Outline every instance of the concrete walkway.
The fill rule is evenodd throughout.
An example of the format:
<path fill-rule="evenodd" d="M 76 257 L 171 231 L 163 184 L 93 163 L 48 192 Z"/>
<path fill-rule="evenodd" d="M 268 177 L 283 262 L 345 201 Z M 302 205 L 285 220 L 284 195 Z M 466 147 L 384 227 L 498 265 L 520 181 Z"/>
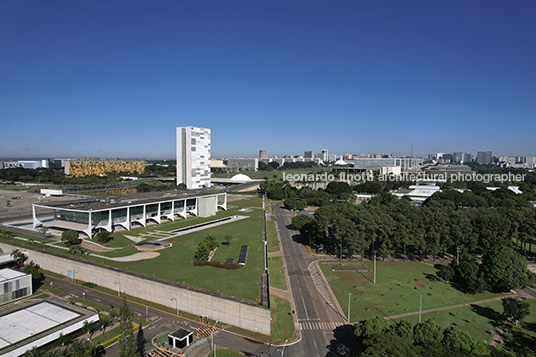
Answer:
<path fill-rule="evenodd" d="M 472 305 L 478 305 L 487 303 L 504 299 L 504 298 L 509 297 L 516 296 L 516 294 L 505 294 L 504 296 L 473 302 L 448 306 L 431 309 L 423 310 L 420 313 L 419 311 L 406 313 L 402 314 L 387 316 L 383 319 L 393 319 L 411 316 L 418 315 L 419 313 L 423 314 L 431 312 L 439 311 L 443 311 L 452 309 L 464 307 Z"/>

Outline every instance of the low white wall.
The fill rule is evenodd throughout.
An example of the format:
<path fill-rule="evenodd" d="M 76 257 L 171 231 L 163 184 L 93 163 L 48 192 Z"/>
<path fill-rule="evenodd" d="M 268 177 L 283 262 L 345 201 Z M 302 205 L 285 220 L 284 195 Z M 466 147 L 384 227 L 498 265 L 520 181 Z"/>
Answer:
<path fill-rule="evenodd" d="M 207 316 L 212 319 L 246 329 L 269 335 L 270 331 L 270 309 L 246 300 L 226 296 L 222 294 L 214 293 L 195 288 L 189 287 L 155 278 L 77 259 L 64 257 L 58 254 L 33 249 L 3 242 L 0 242 L 0 248 L 5 252 L 11 252 L 14 248 L 28 253 L 29 260 L 40 265 L 43 269 L 67 276 L 69 271 L 74 271 L 74 279 L 93 283 L 117 291 L 119 287 L 123 293 L 173 308 L 176 308 L 176 301 L 170 299 L 177 299 L 179 303 L 179 309 L 200 316 Z"/>

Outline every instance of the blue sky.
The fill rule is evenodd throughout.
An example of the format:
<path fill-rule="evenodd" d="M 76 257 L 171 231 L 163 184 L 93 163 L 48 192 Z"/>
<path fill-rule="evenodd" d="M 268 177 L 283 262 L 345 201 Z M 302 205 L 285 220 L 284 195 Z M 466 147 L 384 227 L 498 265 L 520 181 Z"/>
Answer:
<path fill-rule="evenodd" d="M 0 157 L 82 157 L 175 158 L 175 127 L 191 125 L 212 128 L 212 157 L 257 156 L 259 149 L 266 149 L 269 155 L 302 154 L 304 150 L 362 153 L 390 152 L 396 155 L 409 155 L 412 141 L 415 155 L 423 156 L 433 152 L 492 150 L 494 155 L 536 155 L 536 2 L 532 0 L 393 1 L 361 0 L 300 1 L 256 0 L 194 1 L 0 0 Z"/>

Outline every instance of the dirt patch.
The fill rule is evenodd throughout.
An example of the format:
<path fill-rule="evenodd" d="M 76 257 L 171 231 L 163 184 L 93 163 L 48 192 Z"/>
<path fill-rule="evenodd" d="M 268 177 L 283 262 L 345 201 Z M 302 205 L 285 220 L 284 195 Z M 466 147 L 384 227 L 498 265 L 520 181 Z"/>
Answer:
<path fill-rule="evenodd" d="M 339 277 L 339 281 L 345 281 L 354 280 L 354 278 L 351 273 L 350 273 L 344 272 L 346 273 L 341 273 L 341 276 Z"/>
<path fill-rule="evenodd" d="M 416 279 L 414 280 L 416 284 L 419 288 L 425 288 L 425 281 L 424 283 L 423 279 Z"/>

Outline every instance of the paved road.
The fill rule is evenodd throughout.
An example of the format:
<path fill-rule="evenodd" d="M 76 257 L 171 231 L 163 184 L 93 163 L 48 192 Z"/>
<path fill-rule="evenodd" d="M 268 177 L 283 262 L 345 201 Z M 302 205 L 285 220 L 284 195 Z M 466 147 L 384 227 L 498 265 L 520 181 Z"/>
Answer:
<path fill-rule="evenodd" d="M 326 357 L 329 351 L 335 351 L 338 345 L 344 345 L 353 352 L 349 355 L 356 355 L 346 327 L 343 320 L 335 309 L 328 304 L 315 285 L 313 278 L 308 268 L 314 258 L 300 241 L 299 233 L 291 228 L 291 218 L 287 210 L 282 208 L 282 203 L 277 203 L 273 205 L 275 217 L 281 240 L 284 257 L 296 308 L 296 313 L 301 330 L 302 339 L 297 345 L 287 346 L 288 356 L 299 357 Z"/>

